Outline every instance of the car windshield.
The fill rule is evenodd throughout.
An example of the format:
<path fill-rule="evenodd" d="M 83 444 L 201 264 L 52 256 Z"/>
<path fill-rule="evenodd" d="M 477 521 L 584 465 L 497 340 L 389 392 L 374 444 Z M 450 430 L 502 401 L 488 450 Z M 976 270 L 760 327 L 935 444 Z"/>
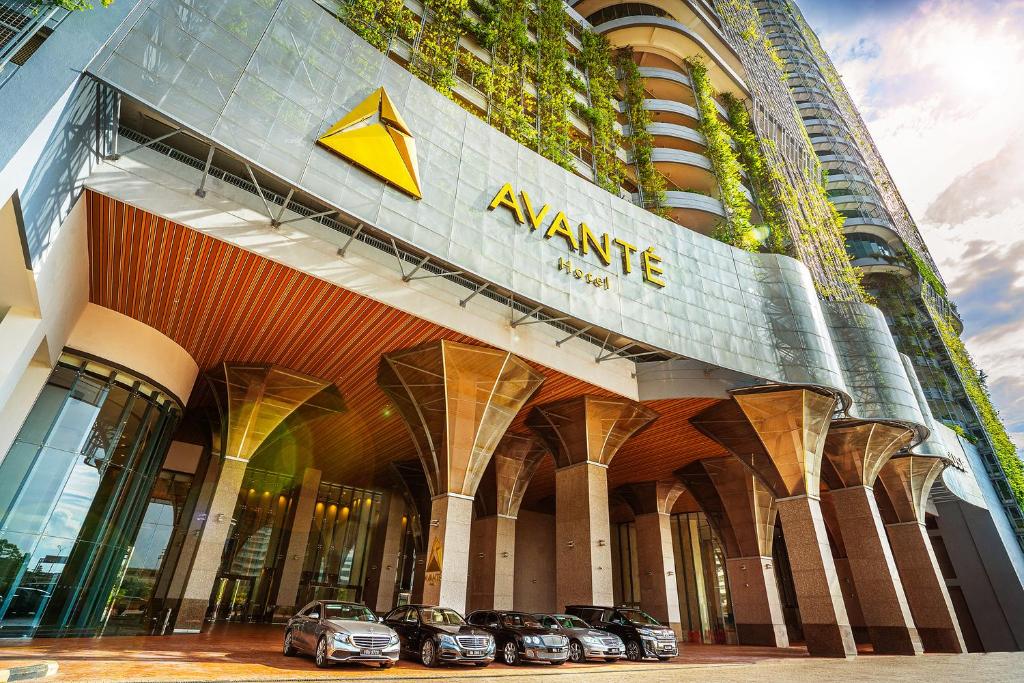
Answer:
<path fill-rule="evenodd" d="M 324 618 L 336 620 L 348 620 L 370 622 L 376 620 L 372 612 L 367 608 L 363 606 L 340 603 L 324 603 Z"/>
<path fill-rule="evenodd" d="M 620 613 L 629 621 L 635 624 L 655 626 L 660 626 L 660 623 L 648 614 L 640 610 L 635 610 L 629 609 L 627 610 L 620 610 Z"/>
<path fill-rule="evenodd" d="M 502 618 L 505 625 L 511 627 L 541 627 L 541 624 L 535 618 L 528 614 L 522 613 L 505 613 Z"/>
<path fill-rule="evenodd" d="M 559 615 L 554 617 L 557 622 L 564 628 L 589 628 L 589 625 L 582 619 L 578 617 L 569 615 Z"/>
<path fill-rule="evenodd" d="M 441 608 L 420 608 L 422 622 L 428 624 L 458 625 L 462 625 L 466 623 L 462 616 L 454 610 Z"/>

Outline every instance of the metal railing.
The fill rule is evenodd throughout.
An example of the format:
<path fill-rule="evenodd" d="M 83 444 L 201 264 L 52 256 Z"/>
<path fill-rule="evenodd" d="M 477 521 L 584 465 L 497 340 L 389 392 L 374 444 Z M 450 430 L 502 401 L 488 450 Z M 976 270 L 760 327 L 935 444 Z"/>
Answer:
<path fill-rule="evenodd" d="M 31 53 L 39 40 L 50 32 L 68 15 L 69 11 L 44 0 L 0 0 L 0 87 L 4 84 Z"/>

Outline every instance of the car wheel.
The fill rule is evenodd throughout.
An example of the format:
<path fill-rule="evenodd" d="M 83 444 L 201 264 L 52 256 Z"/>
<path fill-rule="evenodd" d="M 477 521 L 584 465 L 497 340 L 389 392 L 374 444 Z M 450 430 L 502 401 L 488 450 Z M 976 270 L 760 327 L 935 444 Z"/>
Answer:
<path fill-rule="evenodd" d="M 569 643 L 569 659 L 576 664 L 584 661 L 585 657 L 582 645 L 579 641 L 574 640 Z"/>
<path fill-rule="evenodd" d="M 327 651 L 327 640 L 325 636 L 321 636 L 318 640 L 315 655 L 315 663 L 318 668 L 328 668 L 331 664 Z"/>
<path fill-rule="evenodd" d="M 438 662 L 435 645 L 432 640 L 428 639 L 421 645 L 420 656 L 421 660 L 424 666 L 432 668 L 438 666 Z"/>
<path fill-rule="evenodd" d="M 643 649 L 641 644 L 635 640 L 629 640 L 626 645 L 626 651 L 627 659 L 635 662 L 642 661 L 643 657 Z"/>
<path fill-rule="evenodd" d="M 509 641 L 503 646 L 502 655 L 503 662 L 507 665 L 518 665 L 521 660 L 518 649 L 514 641 Z"/>
<path fill-rule="evenodd" d="M 283 649 L 283 655 L 286 657 L 291 657 L 295 655 L 296 651 L 293 642 L 293 632 L 289 630 L 285 633 Z"/>

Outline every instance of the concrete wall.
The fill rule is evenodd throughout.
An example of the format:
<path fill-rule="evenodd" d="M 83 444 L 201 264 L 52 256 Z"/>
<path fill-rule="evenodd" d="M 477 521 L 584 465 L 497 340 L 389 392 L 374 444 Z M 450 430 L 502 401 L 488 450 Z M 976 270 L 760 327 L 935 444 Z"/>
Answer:
<path fill-rule="evenodd" d="M 520 511 L 517 525 L 516 540 L 514 602 L 515 609 L 532 612 L 546 612 L 561 611 L 564 606 L 556 604 L 555 592 L 556 588 L 555 557 L 555 516 L 529 511 Z"/>

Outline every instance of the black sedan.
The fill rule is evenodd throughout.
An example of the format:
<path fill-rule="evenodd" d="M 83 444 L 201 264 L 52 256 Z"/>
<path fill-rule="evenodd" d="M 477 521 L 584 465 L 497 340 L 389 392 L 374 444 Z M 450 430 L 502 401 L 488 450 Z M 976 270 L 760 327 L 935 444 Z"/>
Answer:
<path fill-rule="evenodd" d="M 471 663 L 482 668 L 493 662 L 495 655 L 495 640 L 488 631 L 469 625 L 459 613 L 451 609 L 422 605 L 408 605 L 394 609 L 384 617 L 384 623 L 399 634 L 402 655 L 419 658 L 425 666 L 432 667 L 445 663 Z"/>
<path fill-rule="evenodd" d="M 469 623 L 485 629 L 493 634 L 501 661 L 509 665 L 516 665 L 524 661 L 548 662 L 554 665 L 560 665 L 567 661 L 569 640 L 563 635 L 545 627 L 531 614 L 521 612 L 481 610 L 471 613 L 467 619 Z"/>

